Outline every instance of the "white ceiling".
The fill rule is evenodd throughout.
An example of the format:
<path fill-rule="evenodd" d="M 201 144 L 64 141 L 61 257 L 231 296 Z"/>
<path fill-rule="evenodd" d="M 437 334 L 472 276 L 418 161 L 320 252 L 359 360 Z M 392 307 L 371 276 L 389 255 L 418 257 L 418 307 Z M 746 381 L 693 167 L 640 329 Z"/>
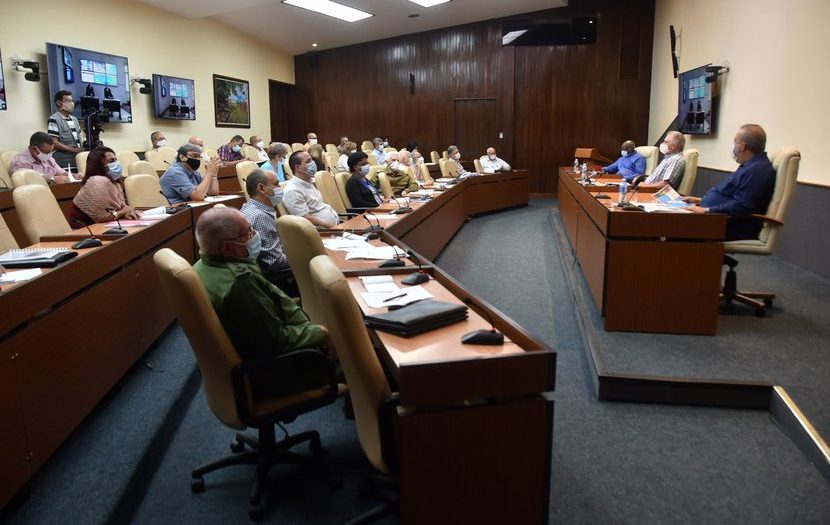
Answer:
<path fill-rule="evenodd" d="M 210 18 L 239 30 L 293 55 L 354 44 L 496 18 L 568 5 L 566 0 L 456 0 L 429 8 L 424 8 L 407 0 L 336 0 L 343 4 L 371 13 L 376 16 L 356 22 L 350 23 L 285 4 L 278 0 L 137 0 L 143 3 L 189 18 Z M 407 18 L 411 14 L 420 14 L 418 18 Z M 313 42 L 319 45 L 315 48 L 311 47 Z"/>

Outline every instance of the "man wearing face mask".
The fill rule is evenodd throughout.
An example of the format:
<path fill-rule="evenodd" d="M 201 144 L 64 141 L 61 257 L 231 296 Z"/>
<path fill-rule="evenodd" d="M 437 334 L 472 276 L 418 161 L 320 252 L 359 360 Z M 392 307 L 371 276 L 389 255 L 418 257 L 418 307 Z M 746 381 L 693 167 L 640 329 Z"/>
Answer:
<path fill-rule="evenodd" d="M 351 154 L 346 152 L 346 144 L 350 142 L 349 138 L 346 136 L 342 136 L 339 144 L 336 148 L 338 155 L 343 156 L 341 155 L 348 154 L 346 155 Z"/>
<path fill-rule="evenodd" d="M 304 217 L 317 227 L 326 228 L 336 225 L 339 221 L 338 214 L 324 201 L 321 193 L 314 185 L 314 176 L 318 168 L 314 161 L 306 151 L 298 151 L 291 154 L 289 158 L 289 166 L 294 176 L 284 186 L 284 196 L 283 203 L 289 214 Z"/>
<path fill-rule="evenodd" d="M 379 165 L 386 164 L 387 160 L 386 155 L 383 150 L 384 148 L 384 140 L 378 137 L 373 139 L 374 148 L 372 152 L 376 157 Z"/>
<path fill-rule="evenodd" d="M 408 165 L 406 165 L 400 161 L 401 154 L 397 152 L 391 152 L 387 158 L 387 164 L 386 175 L 391 185 L 394 196 L 408 196 L 409 192 L 418 191 L 419 187 L 410 170 Z"/>
<path fill-rule="evenodd" d="M 26 150 L 19 153 L 11 159 L 9 167 L 9 173 L 11 174 L 20 169 L 31 169 L 40 173 L 48 183 L 65 183 L 69 182 L 69 174 L 60 167 L 53 158 L 54 147 L 54 138 L 45 132 L 36 132 L 30 137 L 29 146 Z"/>
<path fill-rule="evenodd" d="M 368 162 L 368 155 L 362 151 L 350 153 L 347 162 L 347 168 L 351 175 L 346 183 L 346 191 L 353 209 L 364 208 L 374 208 L 383 203 L 384 199 L 375 186 L 365 179 L 371 168 Z"/>
<path fill-rule="evenodd" d="M 724 213 L 730 216 L 727 222 L 726 240 L 736 240 L 757 239 L 763 224 L 761 220 L 752 218 L 750 214 L 765 214 L 774 190 L 776 173 L 766 153 L 766 133 L 759 124 L 744 124 L 738 131 L 733 140 L 732 157 L 739 164 L 739 168 L 720 183 L 706 193 L 702 199 L 697 197 L 685 197 L 685 201 L 691 204 L 687 209 L 695 213 Z"/>
<path fill-rule="evenodd" d="M 268 160 L 268 156 L 265 147 L 264 142 L 260 136 L 255 135 L 250 137 L 250 141 L 249 144 L 254 147 L 258 150 L 258 162 L 264 162 Z"/>
<path fill-rule="evenodd" d="M 307 141 L 304 145 L 305 152 L 306 151 L 308 151 L 311 146 L 318 144 L 318 141 L 316 133 L 312 132 L 307 134 Z"/>
<path fill-rule="evenodd" d="M 242 153 L 242 146 L 244 143 L 244 139 L 239 135 L 235 135 L 228 144 L 224 144 L 218 148 L 217 152 L 219 157 L 225 166 L 233 166 L 245 160 L 244 156 Z"/>
<path fill-rule="evenodd" d="M 486 151 L 486 155 L 481 157 L 479 160 L 483 169 L 484 173 L 493 174 L 502 171 L 507 172 L 511 170 L 511 166 L 502 159 L 497 156 L 495 148 L 489 147 Z"/>
<path fill-rule="evenodd" d="M 197 171 L 202 163 L 200 147 L 190 144 L 185 144 L 177 150 L 177 161 L 170 166 L 161 177 L 160 184 L 165 197 L 173 204 L 189 201 L 203 201 L 206 195 L 218 195 L 218 172 L 221 162 L 218 157 L 214 157 L 207 163 L 204 177 Z"/>
<path fill-rule="evenodd" d="M 194 269 L 202 282 L 218 317 L 244 363 L 287 353 L 302 348 L 331 348 L 324 327 L 311 324 L 307 316 L 288 295 L 268 281 L 256 262 L 260 251 L 260 237 L 240 211 L 233 208 L 213 208 L 202 214 L 196 223 L 196 235 L 200 248 L 200 260 L 194 265 Z M 252 380 L 252 387 L 257 394 L 275 396 L 312 388 L 326 384 L 326 370 L 309 368 L 294 370 L 289 374 L 282 374 L 279 382 L 270 381 L 266 370 Z"/>
<path fill-rule="evenodd" d="M 81 223 L 87 225 L 96 222 L 106 222 L 123 218 L 132 219 L 137 219 L 141 217 L 141 212 L 133 209 L 126 203 L 123 190 L 119 182 L 122 176 L 123 169 L 112 149 L 105 147 L 97 147 L 88 155 L 86 170 L 80 189 L 73 199 L 73 204 L 69 211 L 70 224 L 74 228 L 78 228 Z"/>
<path fill-rule="evenodd" d="M 454 163 L 457 173 L 457 178 L 462 179 L 472 176 L 478 175 L 474 172 L 470 172 L 465 169 L 462 164 L 460 160 L 461 158 L 461 154 L 457 146 L 453 145 L 448 147 L 447 152 L 450 159 L 450 162 Z"/>
<path fill-rule="evenodd" d="M 276 176 L 273 172 L 256 169 L 246 177 L 246 191 L 251 199 L 242 206 L 241 210 L 261 239 L 261 249 L 256 260 L 266 278 L 281 289 L 286 294 L 293 297 L 299 296 L 299 291 L 295 280 L 284 252 L 284 248 L 277 228 L 275 207 L 283 200 L 283 191 L 279 186 Z"/>
<path fill-rule="evenodd" d="M 621 157 L 612 164 L 601 169 L 605 173 L 617 173 L 627 181 L 629 182 L 637 176 L 645 173 L 646 161 L 644 157 L 635 150 L 635 142 L 628 140 L 621 144 Z"/>
<path fill-rule="evenodd" d="M 653 188 L 658 189 L 663 187 L 669 185 L 676 190 L 682 180 L 685 169 L 685 160 L 683 154 L 683 150 L 685 146 L 685 137 L 679 131 L 670 131 L 666 136 L 659 148 L 664 157 L 662 161 L 647 179 L 643 183 L 639 185 L 639 188 Z"/>
<path fill-rule="evenodd" d="M 72 113 L 75 106 L 71 92 L 62 90 L 56 93 L 54 99 L 57 109 L 48 119 L 47 133 L 56 139 L 55 145 L 54 160 L 62 167 L 70 166 L 74 168 L 76 164 L 76 154 L 82 152 L 82 129 L 77 119 Z"/>
<path fill-rule="evenodd" d="M 155 131 L 150 135 L 152 147 L 153 150 L 157 150 L 162 147 L 165 147 L 167 143 L 166 139 L 163 133 L 159 131 Z"/>

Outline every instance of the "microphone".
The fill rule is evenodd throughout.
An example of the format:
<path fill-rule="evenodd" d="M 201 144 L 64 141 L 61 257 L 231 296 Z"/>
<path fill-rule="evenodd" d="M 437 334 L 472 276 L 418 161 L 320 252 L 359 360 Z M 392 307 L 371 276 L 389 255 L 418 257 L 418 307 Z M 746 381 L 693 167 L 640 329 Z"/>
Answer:
<path fill-rule="evenodd" d="M 630 203 L 628 195 L 633 191 L 632 197 L 637 195 L 639 186 L 646 178 L 645 174 L 641 174 L 632 179 L 628 190 L 623 197 L 623 200 L 618 204 L 618 208 L 628 211 L 642 211 L 644 208 L 640 205 Z"/>
<path fill-rule="evenodd" d="M 410 274 L 402 280 L 402 284 L 411 285 L 417 285 L 429 281 L 429 276 L 424 272 L 422 264 L 420 258 L 416 257 L 412 250 L 408 250 L 407 255 L 417 263 L 418 267 L 418 272 Z"/>
<path fill-rule="evenodd" d="M 504 341 L 504 335 L 496 329 L 489 314 L 482 308 L 474 302 L 472 298 L 467 297 L 462 300 L 466 305 L 472 308 L 491 324 L 491 330 L 481 329 L 475 330 L 463 335 L 461 339 L 462 344 L 489 345 L 503 345 Z"/>
<path fill-rule="evenodd" d="M 409 206 L 401 206 L 396 197 L 392 196 L 391 200 L 393 200 L 398 207 L 396 210 L 393 210 L 389 213 L 394 214 L 403 214 L 408 213 L 413 211 L 413 209 Z"/>
<path fill-rule="evenodd" d="M 90 227 L 86 224 L 76 219 L 72 219 L 72 222 L 86 228 L 89 231 L 90 237 L 86 239 L 83 239 L 71 245 L 71 249 L 82 249 L 102 246 L 102 241 L 96 238 L 95 237 Z"/>
<path fill-rule="evenodd" d="M 378 239 L 381 235 L 377 232 L 384 229 L 380 226 L 379 220 L 373 213 L 369 211 L 365 211 L 362 216 L 367 223 L 368 223 L 370 227 L 368 233 L 364 235 L 368 241 L 369 240 Z M 369 214 L 376 219 L 377 225 L 372 224 L 372 223 L 368 218 Z"/>
<path fill-rule="evenodd" d="M 176 205 L 172 204 L 170 200 L 165 195 L 161 189 L 159 192 L 164 198 L 167 202 L 169 207 L 165 207 L 165 214 L 174 214 L 181 211 L 185 208 L 189 208 L 190 206 L 186 204 L 182 206 L 177 207 Z"/>
<path fill-rule="evenodd" d="M 106 211 L 111 213 L 115 215 L 115 219 L 118 225 L 118 228 L 111 228 L 105 231 L 104 234 L 121 235 L 126 235 L 129 233 L 121 225 L 120 221 L 117 216 L 116 210 L 113 208 L 105 208 Z"/>
<path fill-rule="evenodd" d="M 380 240 L 389 246 L 393 247 L 394 253 L 394 257 L 381 262 L 378 266 L 380 268 L 401 267 L 405 266 L 405 263 L 397 252 L 397 247 L 389 242 L 384 238 L 380 237 Z"/>

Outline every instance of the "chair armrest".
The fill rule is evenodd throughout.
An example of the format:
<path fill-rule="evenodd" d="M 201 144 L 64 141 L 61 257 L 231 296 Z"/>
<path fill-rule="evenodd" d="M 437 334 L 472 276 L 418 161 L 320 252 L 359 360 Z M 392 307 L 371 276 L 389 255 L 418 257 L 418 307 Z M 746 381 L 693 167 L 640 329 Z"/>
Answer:
<path fill-rule="evenodd" d="M 783 226 L 784 222 L 774 218 L 765 215 L 759 214 L 751 214 L 751 217 L 762 220 L 765 222 L 776 225 Z"/>

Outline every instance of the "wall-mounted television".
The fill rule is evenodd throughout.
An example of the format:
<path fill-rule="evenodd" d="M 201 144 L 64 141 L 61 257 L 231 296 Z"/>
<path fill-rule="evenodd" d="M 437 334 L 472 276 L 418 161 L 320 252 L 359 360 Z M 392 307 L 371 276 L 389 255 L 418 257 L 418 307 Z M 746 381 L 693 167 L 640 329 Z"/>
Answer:
<path fill-rule="evenodd" d="M 196 120 L 195 107 L 194 80 L 190 79 L 153 74 L 153 88 L 156 117 L 161 119 Z"/>
<path fill-rule="evenodd" d="M 705 71 L 708 64 L 679 74 L 679 86 L 678 111 L 681 133 L 690 134 L 708 135 L 713 133 L 715 121 L 713 108 L 712 83 L 707 82 L 707 77 L 712 76 Z"/>
<path fill-rule="evenodd" d="M 2 62 L 2 53 L 0 53 L 0 110 L 6 110 L 7 108 L 5 86 L 3 73 Z"/>
<path fill-rule="evenodd" d="M 50 95 L 50 104 L 54 99 L 54 94 L 62 89 L 71 92 L 75 103 L 73 114 L 80 119 L 92 113 L 97 113 L 99 122 L 124 123 L 132 123 L 132 115 L 128 59 L 124 57 L 51 43 L 46 43 L 46 50 Z"/>

